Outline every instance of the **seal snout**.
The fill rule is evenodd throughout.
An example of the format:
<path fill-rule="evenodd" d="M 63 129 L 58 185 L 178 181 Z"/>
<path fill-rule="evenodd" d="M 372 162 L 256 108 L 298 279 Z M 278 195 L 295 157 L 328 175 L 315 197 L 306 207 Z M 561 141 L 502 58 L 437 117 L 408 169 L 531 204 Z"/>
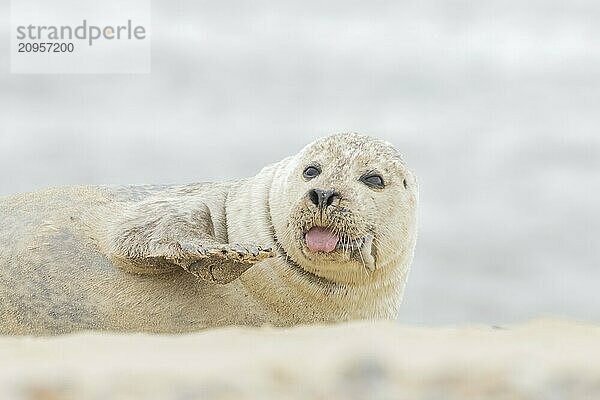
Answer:
<path fill-rule="evenodd" d="M 334 200 L 339 197 L 339 193 L 332 189 L 327 190 L 314 188 L 308 192 L 308 197 L 312 203 L 316 206 L 321 210 L 325 210 L 327 207 L 331 206 Z"/>
<path fill-rule="evenodd" d="M 340 236 L 332 231 L 333 230 L 324 227 L 314 226 L 305 235 L 306 245 L 311 252 L 321 252 L 330 253 L 335 250 L 340 240 Z M 308 191 L 307 196 L 311 203 L 321 212 L 321 217 L 326 209 L 333 204 L 334 201 L 340 197 L 339 193 L 333 189 L 323 189 L 315 188 Z"/>
<path fill-rule="evenodd" d="M 308 249 L 312 252 L 324 252 L 329 253 L 335 250 L 337 245 L 339 241 L 339 236 L 328 229 L 320 227 L 313 227 L 307 232 L 305 236 L 306 242 Z"/>

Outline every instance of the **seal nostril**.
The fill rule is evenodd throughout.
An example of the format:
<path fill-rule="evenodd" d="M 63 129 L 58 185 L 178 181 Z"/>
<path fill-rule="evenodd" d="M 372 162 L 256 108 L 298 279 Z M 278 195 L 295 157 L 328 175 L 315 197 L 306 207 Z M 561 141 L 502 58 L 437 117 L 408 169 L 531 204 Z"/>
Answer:
<path fill-rule="evenodd" d="M 329 206 L 333 203 L 334 199 L 339 195 L 336 192 L 332 191 L 327 191 L 329 192 L 326 197 L 326 205 Z"/>
<path fill-rule="evenodd" d="M 313 189 L 314 190 L 310 190 L 308 194 L 309 198 L 314 205 L 318 206 L 319 204 L 319 199 L 320 197 L 318 193 L 317 194 L 317 190 Z"/>
<path fill-rule="evenodd" d="M 308 196 L 312 203 L 321 209 L 324 209 L 332 204 L 335 198 L 339 196 L 339 194 L 333 190 L 312 189 L 308 192 Z"/>

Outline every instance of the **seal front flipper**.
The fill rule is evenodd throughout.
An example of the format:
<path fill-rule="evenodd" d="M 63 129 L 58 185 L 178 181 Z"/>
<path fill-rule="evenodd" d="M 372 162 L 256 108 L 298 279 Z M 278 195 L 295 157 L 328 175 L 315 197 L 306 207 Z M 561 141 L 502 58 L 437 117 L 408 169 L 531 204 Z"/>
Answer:
<path fill-rule="evenodd" d="M 213 220 L 213 216 L 202 196 L 196 194 L 191 188 L 171 188 L 166 192 L 160 191 L 139 201 L 127 201 L 113 213 L 120 217 L 107 219 L 103 235 L 100 235 L 100 247 L 116 266 L 128 272 L 145 275 L 173 273 L 177 268 L 181 268 L 205 281 L 222 284 L 228 283 L 237 278 L 255 263 L 275 255 L 271 249 L 251 244 L 227 244 L 223 217 Z M 224 209 L 224 195 L 220 204 L 213 204 L 214 210 Z"/>
<path fill-rule="evenodd" d="M 181 254 L 185 256 L 181 259 L 176 259 L 172 261 L 179 265 L 185 270 L 202 280 L 222 284 L 226 284 L 236 279 L 248 269 L 256 263 L 268 258 L 273 257 L 276 253 L 270 248 L 266 248 L 250 244 L 207 244 L 195 245 L 188 243 L 180 243 Z"/>

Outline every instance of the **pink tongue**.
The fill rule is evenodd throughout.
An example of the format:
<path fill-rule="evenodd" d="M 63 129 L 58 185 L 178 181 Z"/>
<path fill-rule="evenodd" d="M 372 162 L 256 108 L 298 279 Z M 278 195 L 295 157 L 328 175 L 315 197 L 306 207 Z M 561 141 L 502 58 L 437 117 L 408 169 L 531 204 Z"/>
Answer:
<path fill-rule="evenodd" d="M 314 227 L 309 230 L 305 237 L 307 245 L 310 251 L 315 252 L 332 252 L 335 248 L 339 240 L 339 236 L 327 229 L 318 227 Z"/>

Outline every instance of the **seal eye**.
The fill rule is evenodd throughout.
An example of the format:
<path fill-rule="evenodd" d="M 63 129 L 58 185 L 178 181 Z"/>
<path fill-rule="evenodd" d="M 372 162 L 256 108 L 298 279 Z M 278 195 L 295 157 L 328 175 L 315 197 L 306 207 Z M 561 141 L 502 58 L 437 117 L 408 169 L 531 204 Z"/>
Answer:
<path fill-rule="evenodd" d="M 375 188 L 380 189 L 384 188 L 384 182 L 382 176 L 377 173 L 370 172 L 362 176 L 360 180 L 368 186 L 372 188 Z"/>
<path fill-rule="evenodd" d="M 306 167 L 303 173 L 303 177 L 308 180 L 312 179 L 319 175 L 321 172 L 319 168 L 315 166 L 310 166 Z"/>

